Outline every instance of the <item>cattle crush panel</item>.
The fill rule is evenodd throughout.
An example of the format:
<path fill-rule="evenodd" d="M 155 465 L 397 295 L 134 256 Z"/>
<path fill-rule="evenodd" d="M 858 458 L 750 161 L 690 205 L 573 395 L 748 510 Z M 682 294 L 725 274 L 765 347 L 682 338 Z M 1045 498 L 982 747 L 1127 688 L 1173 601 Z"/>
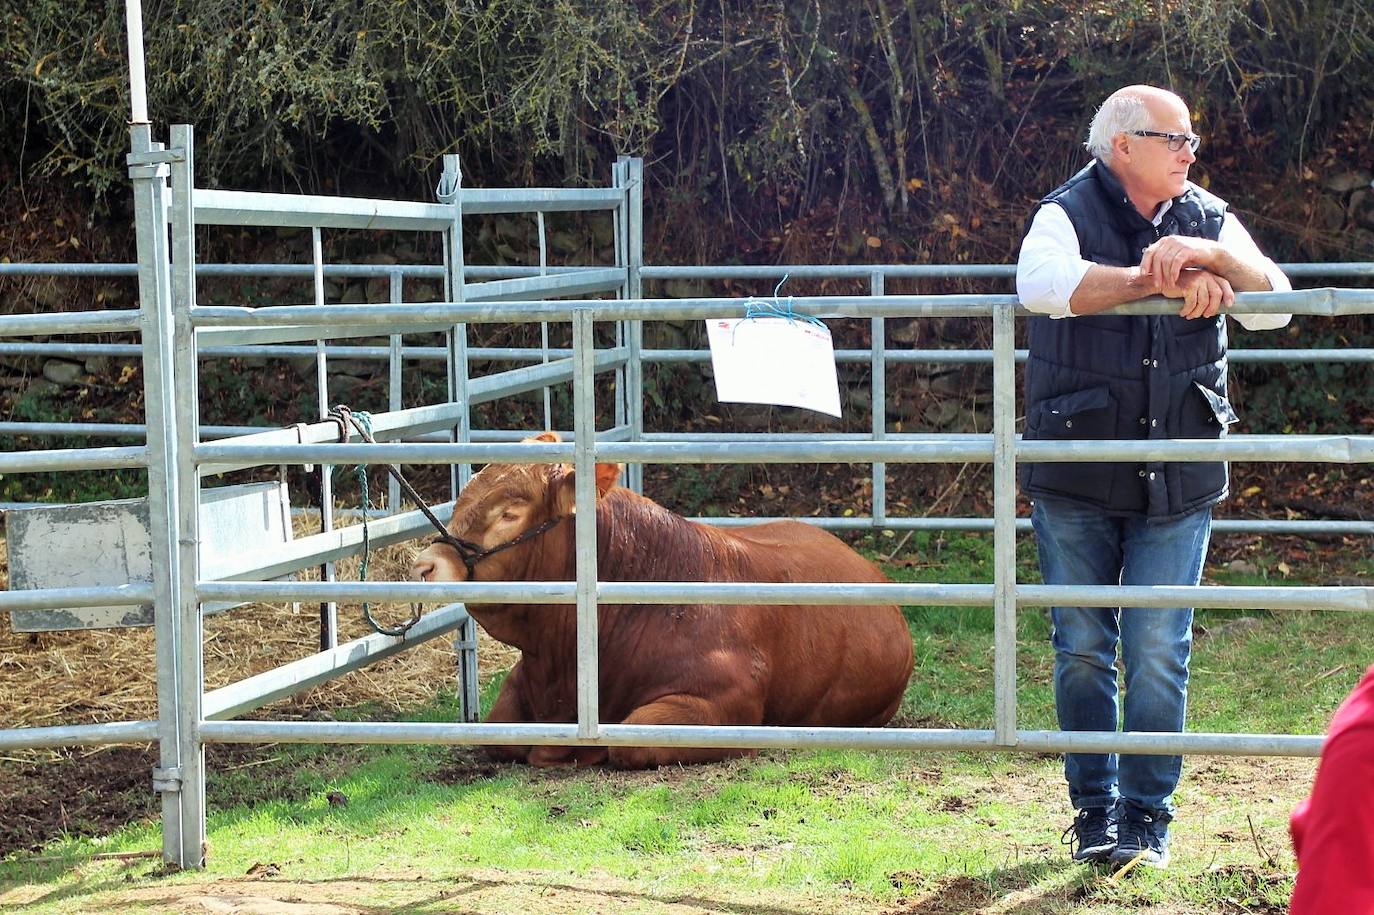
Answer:
<path fill-rule="evenodd" d="M 159 718 L 154 721 L 0 730 L 0 748 L 157 740 L 161 758 L 153 781 L 163 800 L 163 857 L 181 866 L 200 866 L 204 858 L 204 745 L 208 742 L 382 742 L 810 747 L 1316 755 L 1319 735 L 1135 734 L 1018 730 L 1016 720 L 1015 618 L 1018 607 L 1068 604 L 1374 610 L 1374 588 L 1349 587 L 1076 588 L 1022 585 L 1016 582 L 1014 473 L 1016 461 L 1114 460 L 1295 460 L 1368 464 L 1374 459 L 1374 436 L 1232 436 L 1217 442 L 1020 442 L 1015 435 L 1015 297 L 1008 295 L 884 295 L 884 276 L 918 275 L 923 268 L 786 268 L 794 276 L 855 274 L 870 278 L 872 295 L 792 297 L 797 314 L 869 319 L 872 349 L 840 357 L 868 361 L 874 373 L 874 423 L 868 435 L 706 436 L 645 433 L 643 421 L 643 322 L 739 317 L 744 305 L 736 298 L 644 299 L 643 279 L 750 274 L 748 268 L 654 268 L 642 265 L 642 163 L 621 158 L 608 188 L 486 191 L 462 188 L 457 158 L 447 158 L 436 204 L 196 189 L 192 128 L 174 126 L 168 146 L 153 143 L 147 124 L 134 124 L 130 163 L 139 245 L 140 310 L 0 318 L 0 336 L 139 331 L 145 372 L 147 446 L 0 455 L 5 472 L 84 468 L 147 467 L 153 580 L 113 586 L 9 592 L 7 608 L 27 610 L 151 602 L 156 612 Z M 875 508 L 869 518 L 830 519 L 829 526 L 871 529 L 960 525 L 887 515 L 882 469 L 891 462 L 985 462 L 994 466 L 994 517 L 964 526 L 994 530 L 993 584 L 809 585 L 597 582 L 594 549 L 579 548 L 576 581 L 538 584 L 265 581 L 285 571 L 356 553 L 361 543 L 357 524 L 298 541 L 281 567 L 259 568 L 253 580 L 202 580 L 197 553 L 202 476 L 237 468 L 291 464 L 453 464 L 456 489 L 474 462 L 571 460 L 577 471 L 577 541 L 595 544 L 593 468 L 597 460 L 626 462 L 630 484 L 641 487 L 643 463 L 873 463 Z M 886 603 L 993 607 L 995 726 L 986 730 L 631 726 L 597 721 L 596 601 L 616 603 Z M 469 622 L 463 600 L 575 603 L 579 621 L 578 720 L 569 725 L 451 723 L 237 721 L 234 715 Z M 315 342 L 324 362 L 324 340 L 386 334 L 398 353 L 400 333 L 437 332 L 446 336 L 448 402 L 381 413 L 372 420 L 380 445 L 340 444 L 332 421 L 203 441 L 195 396 L 198 359 L 204 349 Z M 444 604 L 403 638 L 379 636 L 343 645 L 209 694 L 203 689 L 201 604 L 267 601 L 419 601 Z M 993 432 L 986 435 L 899 434 L 885 428 L 882 385 L 886 362 L 885 321 L 897 318 L 975 317 L 993 322 Z M 196 305 L 195 229 L 202 225 L 295 226 L 312 230 L 316 292 L 314 304 L 247 308 Z M 539 272 L 485 283 L 467 283 L 463 254 L 463 216 L 505 212 L 543 212 L 606 211 L 614 221 L 615 265 Z M 325 305 L 320 231 L 337 227 L 438 232 L 444 238 L 443 302 L 405 303 L 395 282 L 390 304 Z M 470 409 L 476 402 L 572 382 L 572 440 L 556 445 L 517 445 L 508 430 L 473 430 Z M 468 368 L 467 323 L 559 322 L 571 325 L 572 350 L 515 371 L 474 378 Z M 1374 294 L 1367 290 L 1323 289 L 1244 296 L 1245 309 L 1325 315 L 1374 313 Z M 427 522 L 392 499 L 388 516 L 372 521 L 373 545 L 421 536 Z M 614 374 L 612 427 L 595 429 L 596 375 Z M 595 323 L 611 323 L 610 345 L 597 346 Z M 1122 309 L 1141 314 L 1168 308 L 1158 300 Z M 425 441 L 438 431 L 451 441 Z"/>

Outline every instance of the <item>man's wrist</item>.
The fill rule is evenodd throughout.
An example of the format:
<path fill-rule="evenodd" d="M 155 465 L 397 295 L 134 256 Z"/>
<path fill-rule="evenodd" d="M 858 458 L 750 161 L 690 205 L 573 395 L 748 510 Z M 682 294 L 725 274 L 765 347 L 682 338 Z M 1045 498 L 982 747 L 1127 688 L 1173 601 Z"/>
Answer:
<path fill-rule="evenodd" d="M 1141 297 L 1158 294 L 1161 292 L 1161 286 L 1154 275 L 1141 270 L 1139 266 L 1129 267 L 1128 286 Z"/>

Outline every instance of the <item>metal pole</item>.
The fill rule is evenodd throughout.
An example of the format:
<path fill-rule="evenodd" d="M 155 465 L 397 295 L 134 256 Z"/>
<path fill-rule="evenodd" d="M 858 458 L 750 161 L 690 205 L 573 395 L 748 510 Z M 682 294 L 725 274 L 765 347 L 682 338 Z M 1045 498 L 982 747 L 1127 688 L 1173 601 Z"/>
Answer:
<path fill-rule="evenodd" d="M 438 195 L 441 202 L 453 205 L 451 223 L 445 234 L 445 284 L 448 301 L 458 303 L 465 302 L 464 260 L 462 216 L 462 176 L 459 157 L 455 153 L 443 156 L 443 171 Z M 462 404 L 459 423 L 454 432 L 454 441 L 471 442 L 471 414 L 468 387 L 469 375 L 466 322 L 453 325 L 448 334 L 449 401 Z M 451 490 L 454 500 L 471 475 L 471 464 L 459 463 L 451 470 Z"/>
<path fill-rule="evenodd" d="M 162 143 L 152 143 L 147 122 L 131 126 L 130 176 L 134 195 L 134 214 L 138 253 L 148 457 L 148 491 L 152 555 L 157 676 L 159 761 L 153 772 L 153 786 L 161 796 L 164 861 L 185 867 L 182 836 L 178 671 L 178 538 L 175 413 L 173 405 L 171 284 L 168 268 L 167 235 L 164 200 L 168 169 Z"/>
<path fill-rule="evenodd" d="M 627 182 L 627 156 L 619 156 L 611 167 L 611 186 L 621 190 L 620 204 L 612 211 L 613 227 L 613 265 L 625 272 L 616 291 L 616 297 L 621 299 L 628 298 L 628 238 L 627 207 L 628 199 L 624 192 Z M 628 409 L 627 366 L 617 366 L 614 372 L 613 427 L 620 428 L 627 424 L 626 414 Z M 626 328 L 630 322 L 622 320 L 614 322 L 614 346 L 618 349 L 625 345 Z"/>
<path fill-rule="evenodd" d="M 596 596 L 597 570 L 596 490 L 595 483 L 595 417 L 593 359 L 594 354 L 593 311 L 588 306 L 574 310 L 572 325 L 575 370 L 573 374 L 575 499 L 577 662 L 577 733 L 580 738 L 596 738 L 599 729 L 598 660 L 598 626 Z"/>
<path fill-rule="evenodd" d="M 322 533 L 330 533 L 334 528 L 332 482 L 333 465 L 320 464 L 320 508 Z M 328 417 L 330 408 L 328 393 L 327 361 L 324 340 L 317 340 L 315 361 L 317 388 L 317 404 L 321 421 Z M 320 629 L 319 644 L 321 652 L 337 647 L 337 602 L 321 603 L 319 610 Z M 312 248 L 314 302 L 318 307 L 325 304 L 321 229 L 317 226 L 311 228 Z M 320 568 L 321 579 L 327 581 L 336 580 L 333 562 L 325 562 Z"/>
<path fill-rule="evenodd" d="M 134 127 L 149 125 L 147 107 L 145 71 L 145 58 L 143 42 L 143 25 L 141 0 L 125 0 L 127 42 L 128 46 L 131 112 L 130 125 Z M 149 137 L 145 132 L 144 139 L 144 148 L 139 149 L 136 143 L 133 152 L 146 152 L 150 150 L 146 144 Z M 140 257 L 140 269 L 144 262 Z"/>
<path fill-rule="evenodd" d="M 878 442 L 886 437 L 885 348 L 885 319 L 879 316 L 871 318 L 871 376 L 870 381 L 871 403 L 871 426 L 873 439 Z M 886 525 L 886 463 L 876 462 L 872 466 L 872 516 L 875 529 Z M 885 280 L 883 274 L 875 271 L 870 277 L 871 295 L 884 296 Z"/>
<path fill-rule="evenodd" d="M 201 738 L 203 683 L 203 645 L 201 608 L 196 591 L 199 569 L 199 478 L 194 451 L 199 440 L 198 419 L 198 365 L 195 328 L 191 313 L 196 304 L 195 265 L 193 128 L 189 125 L 173 125 L 171 133 L 172 146 L 181 154 L 171 162 L 172 212 L 172 365 L 174 417 L 176 510 L 178 515 L 175 566 L 180 582 L 177 596 L 178 638 L 178 725 L 180 749 L 181 847 L 178 863 L 185 867 L 203 867 L 205 859 L 205 794 L 204 745 Z"/>
<path fill-rule="evenodd" d="M 388 409 L 395 412 L 402 410 L 402 383 L 404 354 L 401 334 L 397 333 L 389 336 L 388 363 Z M 399 270 L 392 270 L 389 275 L 389 301 L 393 304 L 400 304 L 403 300 L 403 273 Z M 387 510 L 392 513 L 401 512 L 401 501 L 399 481 L 389 473 L 388 481 Z M 393 465 L 396 470 L 400 471 L 400 465 Z"/>
<path fill-rule="evenodd" d="M 1016 643 L 1015 438 L 1015 394 L 1016 370 L 1014 352 L 1015 319 L 1013 305 L 995 306 L 993 315 L 994 359 L 994 688 L 996 742 L 1002 746 L 1014 746 L 1017 740 Z"/>
<path fill-rule="evenodd" d="M 480 695 L 478 675 L 478 628 L 475 619 L 467 617 L 462 624 L 454 644 L 459 671 L 459 692 L 461 721 L 472 723 L 480 721 Z"/>
<path fill-rule="evenodd" d="M 539 275 L 543 276 L 547 274 L 547 244 L 545 215 L 543 211 L 538 211 L 536 215 L 539 251 Z M 544 422 L 543 427 L 544 431 L 549 431 L 553 429 L 552 420 L 551 389 L 546 384 L 542 389 L 542 397 Z M 549 323 L 543 320 L 540 324 L 541 336 L 542 362 L 546 364 L 550 361 L 549 336 Z"/>
<path fill-rule="evenodd" d="M 624 211 L 627 240 L 627 268 L 626 298 L 635 299 L 642 297 L 643 237 L 643 158 L 631 157 L 626 163 L 628 201 Z M 642 441 L 644 430 L 644 388 L 642 358 L 643 342 L 643 321 L 627 321 L 629 356 L 626 380 L 626 393 L 629 409 L 628 421 L 631 441 Z M 633 464 L 627 470 L 627 485 L 639 494 L 643 492 L 643 465 Z"/>

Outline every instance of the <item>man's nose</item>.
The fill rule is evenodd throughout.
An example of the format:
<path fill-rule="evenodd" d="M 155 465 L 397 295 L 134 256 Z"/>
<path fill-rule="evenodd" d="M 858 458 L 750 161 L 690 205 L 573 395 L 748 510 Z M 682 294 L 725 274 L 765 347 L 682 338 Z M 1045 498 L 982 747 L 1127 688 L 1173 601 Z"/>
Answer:
<path fill-rule="evenodd" d="M 1189 164 L 1191 164 L 1195 162 L 1197 158 L 1195 153 L 1189 145 L 1185 143 L 1180 151 L 1183 159 Z"/>

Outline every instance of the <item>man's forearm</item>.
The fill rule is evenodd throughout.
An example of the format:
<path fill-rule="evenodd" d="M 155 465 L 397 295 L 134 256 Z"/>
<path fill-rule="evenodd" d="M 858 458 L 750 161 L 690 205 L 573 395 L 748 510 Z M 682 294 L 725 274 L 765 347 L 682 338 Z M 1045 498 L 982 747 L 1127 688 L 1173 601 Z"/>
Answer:
<path fill-rule="evenodd" d="M 1268 291 L 1272 289 L 1272 284 L 1262 265 L 1223 249 L 1212 266 L 1212 272 L 1228 280 L 1235 292 Z"/>
<path fill-rule="evenodd" d="M 1070 297 L 1070 309 L 1074 315 L 1087 315 L 1096 313 L 1118 305 L 1161 293 L 1161 288 L 1157 280 L 1148 274 L 1142 274 L 1139 267 L 1113 267 L 1095 264 L 1088 270 Z"/>

